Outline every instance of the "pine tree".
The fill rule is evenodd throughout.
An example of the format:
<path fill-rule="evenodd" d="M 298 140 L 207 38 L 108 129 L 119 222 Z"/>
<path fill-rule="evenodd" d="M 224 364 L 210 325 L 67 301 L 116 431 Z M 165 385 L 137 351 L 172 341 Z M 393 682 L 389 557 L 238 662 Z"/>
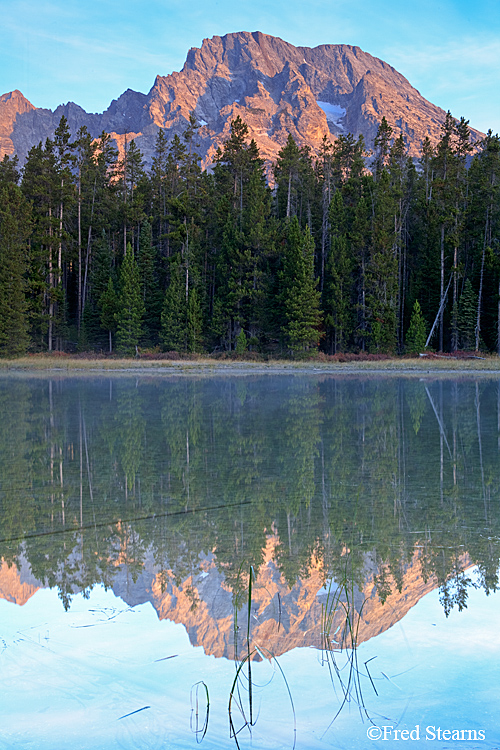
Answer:
<path fill-rule="evenodd" d="M 354 192 L 352 188 L 355 186 L 359 187 L 359 182 L 365 171 L 365 157 L 368 156 L 365 150 L 364 138 L 361 134 L 356 142 L 351 133 L 346 136 L 339 135 L 333 146 L 332 153 L 332 180 L 335 187 L 339 189 L 346 185 L 347 181 L 351 181 L 351 186 L 350 193 Z"/>
<path fill-rule="evenodd" d="M 315 184 L 315 178 L 309 147 L 299 148 L 292 136 L 289 134 L 285 147 L 280 150 L 274 168 L 274 178 L 276 185 L 276 204 L 278 218 L 290 218 L 297 215 L 301 226 L 312 225 L 312 206 Z"/>
<path fill-rule="evenodd" d="M 41 143 L 30 150 L 23 170 L 22 191 L 26 198 L 32 202 L 33 231 L 31 237 L 29 253 L 29 299 L 32 334 L 41 349 L 45 347 L 50 351 L 54 349 L 55 307 L 61 301 L 57 284 L 57 255 L 59 224 L 57 216 L 58 194 L 60 186 L 53 144 L 48 138 L 43 148 Z"/>
<path fill-rule="evenodd" d="M 192 286 L 189 293 L 187 308 L 187 351 L 193 353 L 200 352 L 202 337 L 202 327 L 203 321 L 202 316 L 202 312 L 196 287 Z"/>
<path fill-rule="evenodd" d="M 156 309 L 161 309 L 161 322 L 159 336 L 165 348 L 185 351 L 188 346 L 187 315 L 191 290 L 197 284 L 196 305 L 201 305 L 204 298 L 204 288 L 200 289 L 199 280 L 202 273 L 201 247 L 203 242 L 202 231 L 206 198 L 205 194 L 206 178 L 202 175 L 199 163 L 200 158 L 196 151 L 198 126 L 195 116 L 191 114 L 186 128 L 181 138 L 174 136 L 164 168 L 165 174 L 165 196 L 167 212 L 164 225 L 167 233 L 159 240 L 166 246 L 167 256 L 159 259 L 165 263 L 161 276 L 168 280 L 167 289 L 164 296 L 158 302 Z M 155 180 L 159 179 L 156 173 Z"/>
<path fill-rule="evenodd" d="M 298 194 L 300 182 L 300 171 L 301 155 L 300 150 L 290 133 L 285 147 L 279 151 L 277 160 L 274 169 L 274 178 L 277 188 L 277 209 L 278 217 L 290 218 L 297 214 L 298 200 Z"/>
<path fill-rule="evenodd" d="M 27 249 L 31 217 L 30 207 L 17 185 L 11 182 L 0 190 L 0 356 L 18 356 L 26 351 L 28 344 L 28 311 L 26 297 L 26 282 L 24 277 L 27 269 Z"/>
<path fill-rule="evenodd" d="M 109 342 L 109 352 L 111 353 L 113 349 L 112 340 L 112 334 L 116 331 L 117 319 L 119 312 L 119 299 L 115 291 L 112 278 L 110 277 L 108 282 L 108 286 L 100 298 L 100 319 L 102 327 L 108 332 Z"/>
<path fill-rule="evenodd" d="M 144 217 L 144 192 L 146 179 L 145 175 L 143 154 L 137 146 L 133 138 L 129 143 L 125 142 L 124 156 L 118 167 L 121 179 L 123 226 L 123 236 L 125 255 L 127 242 L 131 243 L 133 250 L 138 246 L 140 224 Z"/>
<path fill-rule="evenodd" d="M 144 221 L 140 230 L 139 247 L 139 254 L 137 263 L 141 286 L 141 292 L 145 309 L 143 328 L 144 340 L 150 345 L 156 345 L 159 337 L 160 321 L 162 302 L 162 295 L 160 291 L 156 270 L 157 266 L 156 252 L 152 242 L 152 229 L 149 221 Z"/>
<path fill-rule="evenodd" d="M 170 262 L 170 282 L 166 290 L 161 317 L 161 337 L 165 351 L 185 351 L 186 347 L 186 321 L 187 313 L 186 308 L 185 287 L 183 281 L 181 265 L 179 256 L 173 256 Z"/>
<path fill-rule="evenodd" d="M 236 345 L 235 350 L 237 354 L 241 356 L 247 351 L 247 347 L 248 343 L 246 335 L 242 328 L 236 338 Z"/>
<path fill-rule="evenodd" d="M 256 145 L 254 141 L 247 143 L 248 127 L 239 116 L 231 122 L 231 130 L 229 138 L 225 142 L 222 150 L 216 156 L 215 177 L 220 189 L 227 197 L 231 196 L 231 202 L 234 209 L 241 219 L 245 202 L 246 187 L 249 176 L 249 166 L 255 157 Z"/>
<path fill-rule="evenodd" d="M 77 271 L 77 327 L 79 332 L 81 325 L 86 296 L 87 284 L 82 287 L 84 282 L 83 273 L 83 249 L 82 245 L 83 237 L 83 228 L 82 224 L 85 202 L 85 189 L 90 181 L 85 179 L 93 172 L 95 150 L 92 142 L 92 138 L 86 127 L 82 125 L 72 146 L 74 151 L 74 160 L 77 182 L 77 220 L 76 241 L 78 254 Z M 92 234 L 92 221 L 90 221 L 87 260 L 85 264 L 85 282 L 88 281 L 90 241 Z M 94 200 L 92 200 L 92 210 L 94 204 Z"/>
<path fill-rule="evenodd" d="M 390 151 L 388 169 L 390 180 L 390 190 L 393 203 L 393 222 L 394 226 L 393 241 L 393 249 L 397 262 L 397 292 L 396 296 L 397 306 L 397 345 L 399 350 L 403 350 L 404 319 L 409 276 L 408 261 L 408 255 L 410 231 L 410 218 L 412 214 L 412 205 L 415 201 L 415 184 L 417 177 L 417 173 L 412 161 L 408 155 L 402 132 L 399 137 L 395 139 Z"/>
<path fill-rule="evenodd" d="M 264 320 L 263 303 L 264 289 L 268 281 L 269 269 L 269 263 L 274 254 L 274 244 L 275 224 L 271 212 L 271 192 L 266 183 L 263 163 L 260 158 L 256 158 L 253 163 L 253 170 L 249 179 L 247 194 L 247 203 L 243 217 L 241 239 L 241 244 L 245 254 L 246 262 L 244 272 L 246 291 L 246 297 L 244 301 L 244 325 L 254 343 L 264 332 Z"/>
<path fill-rule="evenodd" d="M 414 304 L 409 327 L 406 336 L 406 351 L 411 354 L 417 354 L 423 351 L 425 347 L 427 337 L 425 320 L 424 320 L 418 300 L 416 300 Z"/>
<path fill-rule="evenodd" d="M 441 129 L 441 135 L 432 164 L 434 172 L 432 199 L 436 229 L 435 247 L 439 247 L 440 300 L 444 297 L 446 286 L 446 277 L 449 269 L 453 282 L 452 293 L 451 335 L 450 342 L 453 351 L 458 345 L 458 285 L 463 239 L 463 224 L 467 206 L 468 194 L 468 185 L 467 156 L 471 149 L 468 122 L 463 118 L 457 123 L 448 111 Z M 444 347 L 444 311 L 440 316 L 439 349 Z M 449 256 L 452 260 L 450 268 L 446 270 L 446 261 Z"/>
<path fill-rule="evenodd" d="M 10 184 L 18 185 L 20 176 L 18 168 L 19 160 L 17 156 L 11 157 L 5 155 L 0 163 L 0 189 Z"/>
<path fill-rule="evenodd" d="M 55 262 L 54 287 L 54 294 L 57 301 L 54 307 L 54 334 L 57 349 L 63 349 L 63 341 L 67 340 L 69 334 L 68 321 L 68 308 L 67 285 L 68 275 L 66 271 L 72 260 L 70 253 L 71 243 L 71 237 L 67 230 L 67 219 L 75 202 L 75 188 L 73 174 L 74 161 L 70 139 L 71 135 L 67 119 L 63 114 L 54 135 L 54 151 L 56 158 L 57 181 L 56 202 L 56 213 L 58 222 L 57 233 L 57 258 Z"/>
<path fill-rule="evenodd" d="M 374 212 L 372 219 L 372 242 L 367 271 L 367 290 L 366 299 L 367 313 L 370 323 L 370 347 L 375 351 L 394 352 L 397 346 L 398 271 L 398 256 L 396 250 L 395 223 L 394 218 L 396 208 L 394 198 L 391 193 L 389 173 L 384 168 L 376 186 Z"/>
<path fill-rule="evenodd" d="M 477 295 L 473 290 L 471 282 L 467 278 L 460 300 L 458 310 L 458 327 L 460 348 L 467 350 L 475 350 L 477 310 Z"/>
<path fill-rule="evenodd" d="M 352 333 L 353 323 L 352 309 L 353 281 L 352 275 L 354 267 L 352 255 L 349 251 L 349 247 L 346 232 L 346 218 L 341 191 L 336 190 L 330 205 L 330 218 L 331 230 L 330 251 L 326 266 L 326 278 L 323 299 L 323 306 L 327 328 L 327 334 L 330 340 L 330 351 L 334 353 L 345 350 Z"/>
<path fill-rule="evenodd" d="M 199 146 L 197 133 L 199 126 L 193 111 L 189 116 L 188 124 L 182 135 L 186 146 L 183 152 L 183 157 L 179 164 L 179 172 L 181 177 L 184 181 L 186 192 L 191 200 L 195 195 L 199 184 L 201 171 L 200 164 L 200 157 L 196 150 Z"/>
<path fill-rule="evenodd" d="M 108 134 L 103 133 L 94 141 L 86 128 L 81 127 L 73 144 L 77 183 L 77 210 L 76 245 L 78 249 L 78 261 L 76 270 L 77 304 L 76 316 L 78 329 L 84 316 L 87 332 L 98 337 L 100 328 L 98 301 L 106 289 L 114 261 L 115 247 L 121 226 L 121 220 L 118 190 L 119 183 L 115 177 L 118 152 L 114 147 Z"/>
<path fill-rule="evenodd" d="M 321 189 L 321 241 L 320 264 L 320 290 L 323 292 L 325 280 L 326 266 L 326 262 L 330 245 L 330 207 L 334 188 L 333 165 L 333 159 L 334 147 L 332 143 L 328 141 L 327 136 L 324 135 L 321 144 L 316 169 L 320 181 Z"/>
<path fill-rule="evenodd" d="M 369 206 L 363 194 L 351 207 L 348 237 L 351 252 L 354 258 L 355 266 L 355 301 L 356 321 L 354 339 L 355 345 L 364 351 L 368 335 L 367 281 L 368 252 L 370 241 L 370 226 L 369 222 L 370 214 Z M 350 178 L 345 188 L 350 189 Z"/>
<path fill-rule="evenodd" d="M 168 256 L 168 202 L 172 195 L 178 193 L 172 183 L 178 177 L 177 163 L 168 144 L 164 129 L 160 128 L 158 131 L 150 174 L 152 229 L 155 245 L 158 249 L 160 255 Z M 173 138 L 180 143 L 178 135 Z"/>
<path fill-rule="evenodd" d="M 373 167 L 375 181 L 379 181 L 382 173 L 388 162 L 389 155 L 391 144 L 393 129 L 388 123 L 384 115 L 378 128 L 377 134 L 374 140 L 375 154 L 374 166 Z"/>
<path fill-rule="evenodd" d="M 84 274 L 85 303 L 81 320 L 79 336 L 79 346 L 82 351 L 91 344 L 98 345 L 103 345 L 100 299 L 107 292 L 110 277 L 112 278 L 114 289 L 118 291 L 118 279 L 112 239 L 103 227 L 97 235 L 97 225 L 93 229 L 97 236 L 91 239 L 90 247 L 91 251 L 85 261 L 86 274 Z M 115 326 L 110 327 L 115 331 Z M 106 331 L 110 330 L 107 326 Z"/>
<path fill-rule="evenodd" d="M 480 144 L 480 148 L 473 158 L 469 171 L 469 186 L 471 198 L 469 202 L 467 220 L 467 239 L 475 249 L 472 264 L 479 269 L 477 318 L 476 323 L 476 342 L 475 349 L 479 349 L 479 342 L 482 334 L 492 350 L 500 346 L 500 337 L 495 341 L 500 331 L 500 306 L 494 305 L 494 299 L 500 290 L 500 256 L 498 250 L 500 242 L 500 136 L 492 134 L 491 129 Z"/>
<path fill-rule="evenodd" d="M 320 308 L 320 293 L 317 289 L 317 281 L 314 277 L 314 243 L 308 228 L 302 233 L 296 216 L 291 219 L 287 227 L 286 248 L 282 281 L 282 297 L 285 322 L 282 328 L 286 343 L 291 351 L 296 354 L 306 352 L 318 346 L 320 338 L 321 313 Z"/>
<path fill-rule="evenodd" d="M 249 331 L 252 338 L 258 338 L 263 322 L 262 294 L 265 282 L 263 278 L 265 262 L 272 243 L 271 238 L 272 229 L 270 192 L 265 183 L 264 165 L 254 141 L 246 142 L 248 127 L 238 118 L 232 124 L 231 137 L 224 145 L 214 172 L 219 225 L 217 234 L 220 250 L 215 258 L 215 288 L 212 321 L 212 331 L 218 331 L 224 347 L 234 349 L 236 336 L 242 327 Z"/>
<path fill-rule="evenodd" d="M 127 242 L 127 250 L 120 271 L 119 309 L 117 315 L 117 349 L 121 354 L 132 355 L 136 350 L 143 332 L 142 325 L 144 314 L 144 304 L 142 296 L 139 274 L 131 244 Z"/>

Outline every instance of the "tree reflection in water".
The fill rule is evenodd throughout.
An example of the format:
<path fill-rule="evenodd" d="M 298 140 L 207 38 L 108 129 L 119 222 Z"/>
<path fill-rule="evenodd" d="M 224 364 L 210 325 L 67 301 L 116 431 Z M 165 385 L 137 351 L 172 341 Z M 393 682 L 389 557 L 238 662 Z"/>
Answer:
<path fill-rule="evenodd" d="M 394 622 L 382 605 L 392 597 L 403 613 L 426 591 L 439 586 L 444 612 L 465 607 L 470 585 L 493 591 L 498 587 L 499 546 L 500 386 L 495 378 L 427 379 L 372 376 L 250 376 L 230 377 L 51 378 L 5 376 L 0 379 L 1 436 L 0 555 L 7 565 L 27 566 L 38 585 L 56 587 L 66 608 L 77 591 L 89 592 L 96 583 L 133 593 L 137 600 L 151 599 L 161 617 L 184 618 L 192 639 L 201 643 L 206 635 L 208 652 L 230 655 L 230 626 L 218 636 L 202 623 L 224 621 L 242 598 L 242 571 L 255 570 L 254 606 L 260 637 L 267 633 L 277 651 L 308 643 L 321 647 L 321 609 L 332 581 L 352 592 L 352 605 L 363 622 L 377 613 L 382 630 Z M 362 641 L 378 630 L 365 625 L 358 627 Z M 467 573 L 470 565 L 477 565 L 477 579 Z"/>

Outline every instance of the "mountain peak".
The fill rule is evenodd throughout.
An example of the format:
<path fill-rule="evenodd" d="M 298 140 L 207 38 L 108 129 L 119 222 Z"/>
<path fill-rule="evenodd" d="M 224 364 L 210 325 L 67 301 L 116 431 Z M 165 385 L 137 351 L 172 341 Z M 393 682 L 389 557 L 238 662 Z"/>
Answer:
<path fill-rule="evenodd" d="M 339 134 L 363 135 L 368 147 L 372 143 L 383 116 L 393 129 L 394 138 L 402 134 L 410 154 L 416 157 L 426 136 L 436 144 L 446 112 L 428 101 L 392 66 L 354 46 L 343 44 L 325 44 L 312 48 L 295 46 L 279 38 L 256 31 L 240 31 L 204 39 L 201 46 L 189 49 L 183 69 L 166 76 L 158 75 L 148 95 L 127 89 L 102 115 L 88 114 L 72 103 L 64 106 L 71 112 L 70 129 L 75 132 L 84 124 L 95 137 L 104 130 L 113 134 L 133 134 L 148 161 L 152 158 L 158 128 L 164 128 L 169 139 L 185 130 L 191 112 L 195 113 L 201 126 L 199 151 L 203 166 L 208 166 L 229 132 L 231 120 L 239 116 L 248 124 L 250 138 L 254 138 L 264 159 L 274 161 L 290 133 L 300 146 L 309 146 L 314 154 L 325 135 L 333 141 Z M 33 144 L 52 136 L 60 118 L 60 107 L 53 113 L 35 108 L 17 91 L 0 96 L 0 155 L 16 153 L 23 159 Z"/>
<path fill-rule="evenodd" d="M 12 91 L 4 94 L 0 97 L 0 103 L 5 103 L 9 101 L 14 102 L 26 102 L 30 107 L 34 107 L 29 101 L 19 90 L 16 89 Z"/>

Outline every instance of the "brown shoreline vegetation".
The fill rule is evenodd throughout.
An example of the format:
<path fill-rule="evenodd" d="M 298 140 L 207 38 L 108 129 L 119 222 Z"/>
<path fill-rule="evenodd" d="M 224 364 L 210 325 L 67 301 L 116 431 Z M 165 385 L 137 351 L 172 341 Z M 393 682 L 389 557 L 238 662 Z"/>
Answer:
<path fill-rule="evenodd" d="M 234 352 L 226 352 L 209 355 L 185 354 L 174 351 L 166 352 L 139 350 L 135 357 L 123 357 L 101 353 L 86 352 L 73 354 L 58 351 L 30 354 L 14 359 L 0 359 L 0 371 L 107 371 L 182 371 L 209 371 L 218 372 L 245 371 L 249 373 L 291 371 L 338 373 L 345 371 L 376 372 L 416 372 L 420 373 L 447 372 L 479 372 L 500 373 L 500 357 L 496 355 L 458 351 L 450 354 L 426 353 L 417 357 L 407 355 L 398 357 L 382 354 L 358 353 L 339 353 L 335 355 L 327 355 L 321 352 L 308 358 L 282 359 L 269 358 L 254 352 L 247 352 L 243 355 L 238 355 Z"/>

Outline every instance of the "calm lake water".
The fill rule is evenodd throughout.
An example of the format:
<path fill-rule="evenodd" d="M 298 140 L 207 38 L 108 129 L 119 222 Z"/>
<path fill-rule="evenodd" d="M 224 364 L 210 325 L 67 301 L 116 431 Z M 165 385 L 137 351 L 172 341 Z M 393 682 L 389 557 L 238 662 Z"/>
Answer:
<path fill-rule="evenodd" d="M 484 376 L 459 378 L 254 374 L 237 376 L 0 376 L 0 666 L 2 678 L 0 748 L 55 750 L 139 748 L 346 748 L 406 747 L 449 748 L 499 748 L 500 654 L 498 576 L 500 553 L 500 380 Z"/>

